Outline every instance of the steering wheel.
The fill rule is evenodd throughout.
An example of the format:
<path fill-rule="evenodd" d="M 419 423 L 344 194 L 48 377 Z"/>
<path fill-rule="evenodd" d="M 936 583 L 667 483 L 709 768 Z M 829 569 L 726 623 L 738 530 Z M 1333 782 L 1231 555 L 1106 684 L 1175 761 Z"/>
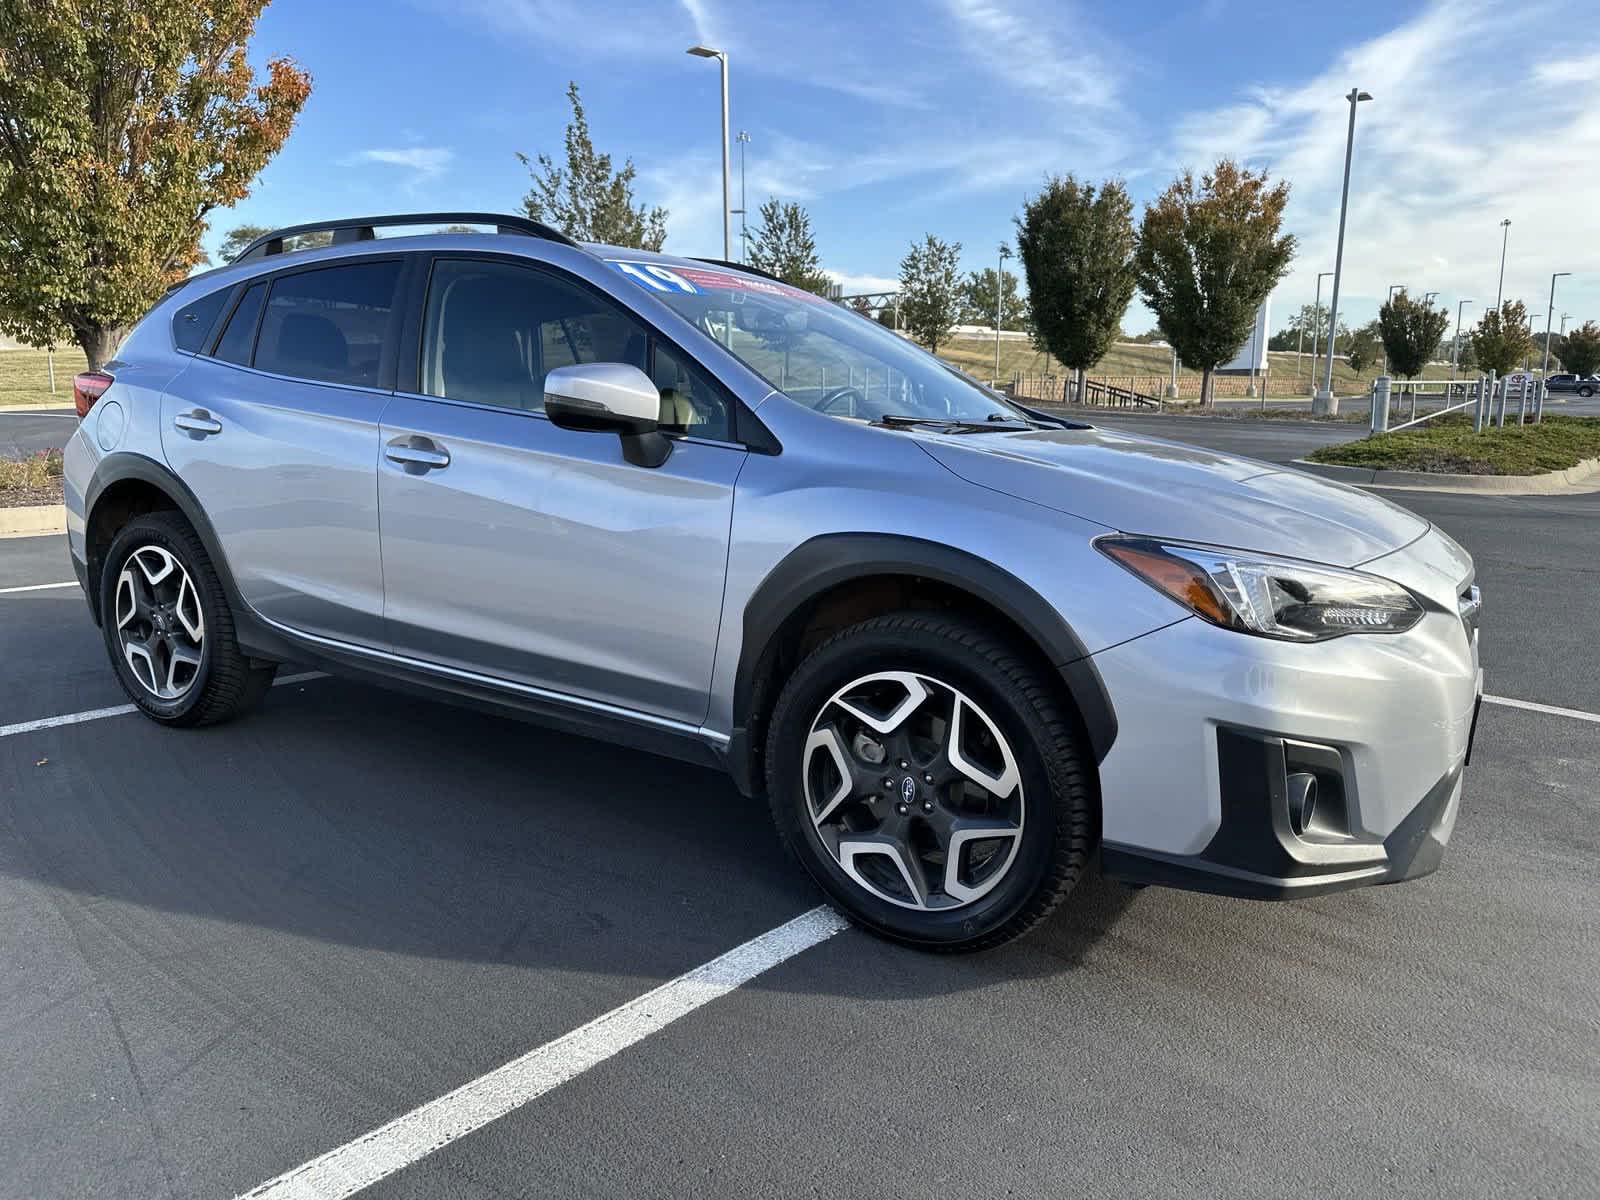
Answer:
<path fill-rule="evenodd" d="M 813 406 L 816 411 L 831 415 L 858 416 L 858 406 L 865 407 L 866 398 L 862 390 L 852 385 L 845 385 L 830 390 Z M 842 413 L 837 412 L 835 407 L 840 400 L 848 400 L 848 410 Z"/>

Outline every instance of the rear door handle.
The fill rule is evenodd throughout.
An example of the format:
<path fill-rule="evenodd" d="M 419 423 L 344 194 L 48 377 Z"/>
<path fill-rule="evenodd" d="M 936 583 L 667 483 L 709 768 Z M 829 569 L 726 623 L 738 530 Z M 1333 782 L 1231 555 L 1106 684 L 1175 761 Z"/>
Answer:
<path fill-rule="evenodd" d="M 426 437 L 412 435 L 395 439 L 386 444 L 385 458 L 415 472 L 446 468 L 450 463 L 450 455 Z"/>
<path fill-rule="evenodd" d="M 174 426 L 179 430 L 199 436 L 207 436 L 222 432 L 222 424 L 202 409 L 178 414 L 174 419 Z"/>

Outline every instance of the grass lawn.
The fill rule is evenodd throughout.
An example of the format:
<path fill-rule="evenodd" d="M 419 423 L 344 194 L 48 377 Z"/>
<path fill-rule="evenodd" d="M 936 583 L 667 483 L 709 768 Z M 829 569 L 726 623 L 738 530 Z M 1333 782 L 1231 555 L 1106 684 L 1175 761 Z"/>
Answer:
<path fill-rule="evenodd" d="M 48 360 L 46 350 L 29 348 L 0 350 L 0 407 L 15 405 L 70 406 L 72 402 L 72 377 L 87 368 L 86 358 L 78 346 L 56 348 L 54 355 L 55 363 L 56 393 L 51 395 Z"/>
<path fill-rule="evenodd" d="M 1569 468 L 1585 460 L 1600 458 L 1600 417 L 1551 416 L 1547 414 L 1540 425 L 1511 426 L 1474 433 L 1469 419 L 1453 416 L 1397 433 L 1382 434 L 1340 445 L 1320 448 L 1308 456 L 1315 462 L 1373 468 L 1463 474 L 1530 475 Z"/>

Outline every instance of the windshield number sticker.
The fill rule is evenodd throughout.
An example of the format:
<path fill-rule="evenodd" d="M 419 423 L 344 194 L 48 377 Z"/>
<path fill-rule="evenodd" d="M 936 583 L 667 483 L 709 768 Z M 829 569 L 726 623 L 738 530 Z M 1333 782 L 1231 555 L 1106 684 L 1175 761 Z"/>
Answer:
<path fill-rule="evenodd" d="M 715 270 L 682 266 L 669 268 L 653 262 L 609 259 L 608 264 L 640 285 L 658 293 L 702 295 L 702 289 L 713 288 L 727 289 L 735 294 L 732 298 L 737 304 L 739 292 L 749 292 L 824 303 L 826 299 L 815 294 L 783 284 L 740 274 Z"/>

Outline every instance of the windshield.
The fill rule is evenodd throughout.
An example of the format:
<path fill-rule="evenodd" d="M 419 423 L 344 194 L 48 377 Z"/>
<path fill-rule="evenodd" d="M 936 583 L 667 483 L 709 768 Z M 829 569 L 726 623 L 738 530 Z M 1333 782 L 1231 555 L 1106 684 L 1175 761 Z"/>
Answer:
<path fill-rule="evenodd" d="M 949 422 L 1024 422 L 1028 419 L 1005 401 L 876 322 L 808 292 L 741 273 L 655 262 L 611 260 L 612 266 L 674 308 L 705 333 L 722 344 L 773 387 L 792 399 L 829 415 L 874 421 L 899 418 Z"/>

